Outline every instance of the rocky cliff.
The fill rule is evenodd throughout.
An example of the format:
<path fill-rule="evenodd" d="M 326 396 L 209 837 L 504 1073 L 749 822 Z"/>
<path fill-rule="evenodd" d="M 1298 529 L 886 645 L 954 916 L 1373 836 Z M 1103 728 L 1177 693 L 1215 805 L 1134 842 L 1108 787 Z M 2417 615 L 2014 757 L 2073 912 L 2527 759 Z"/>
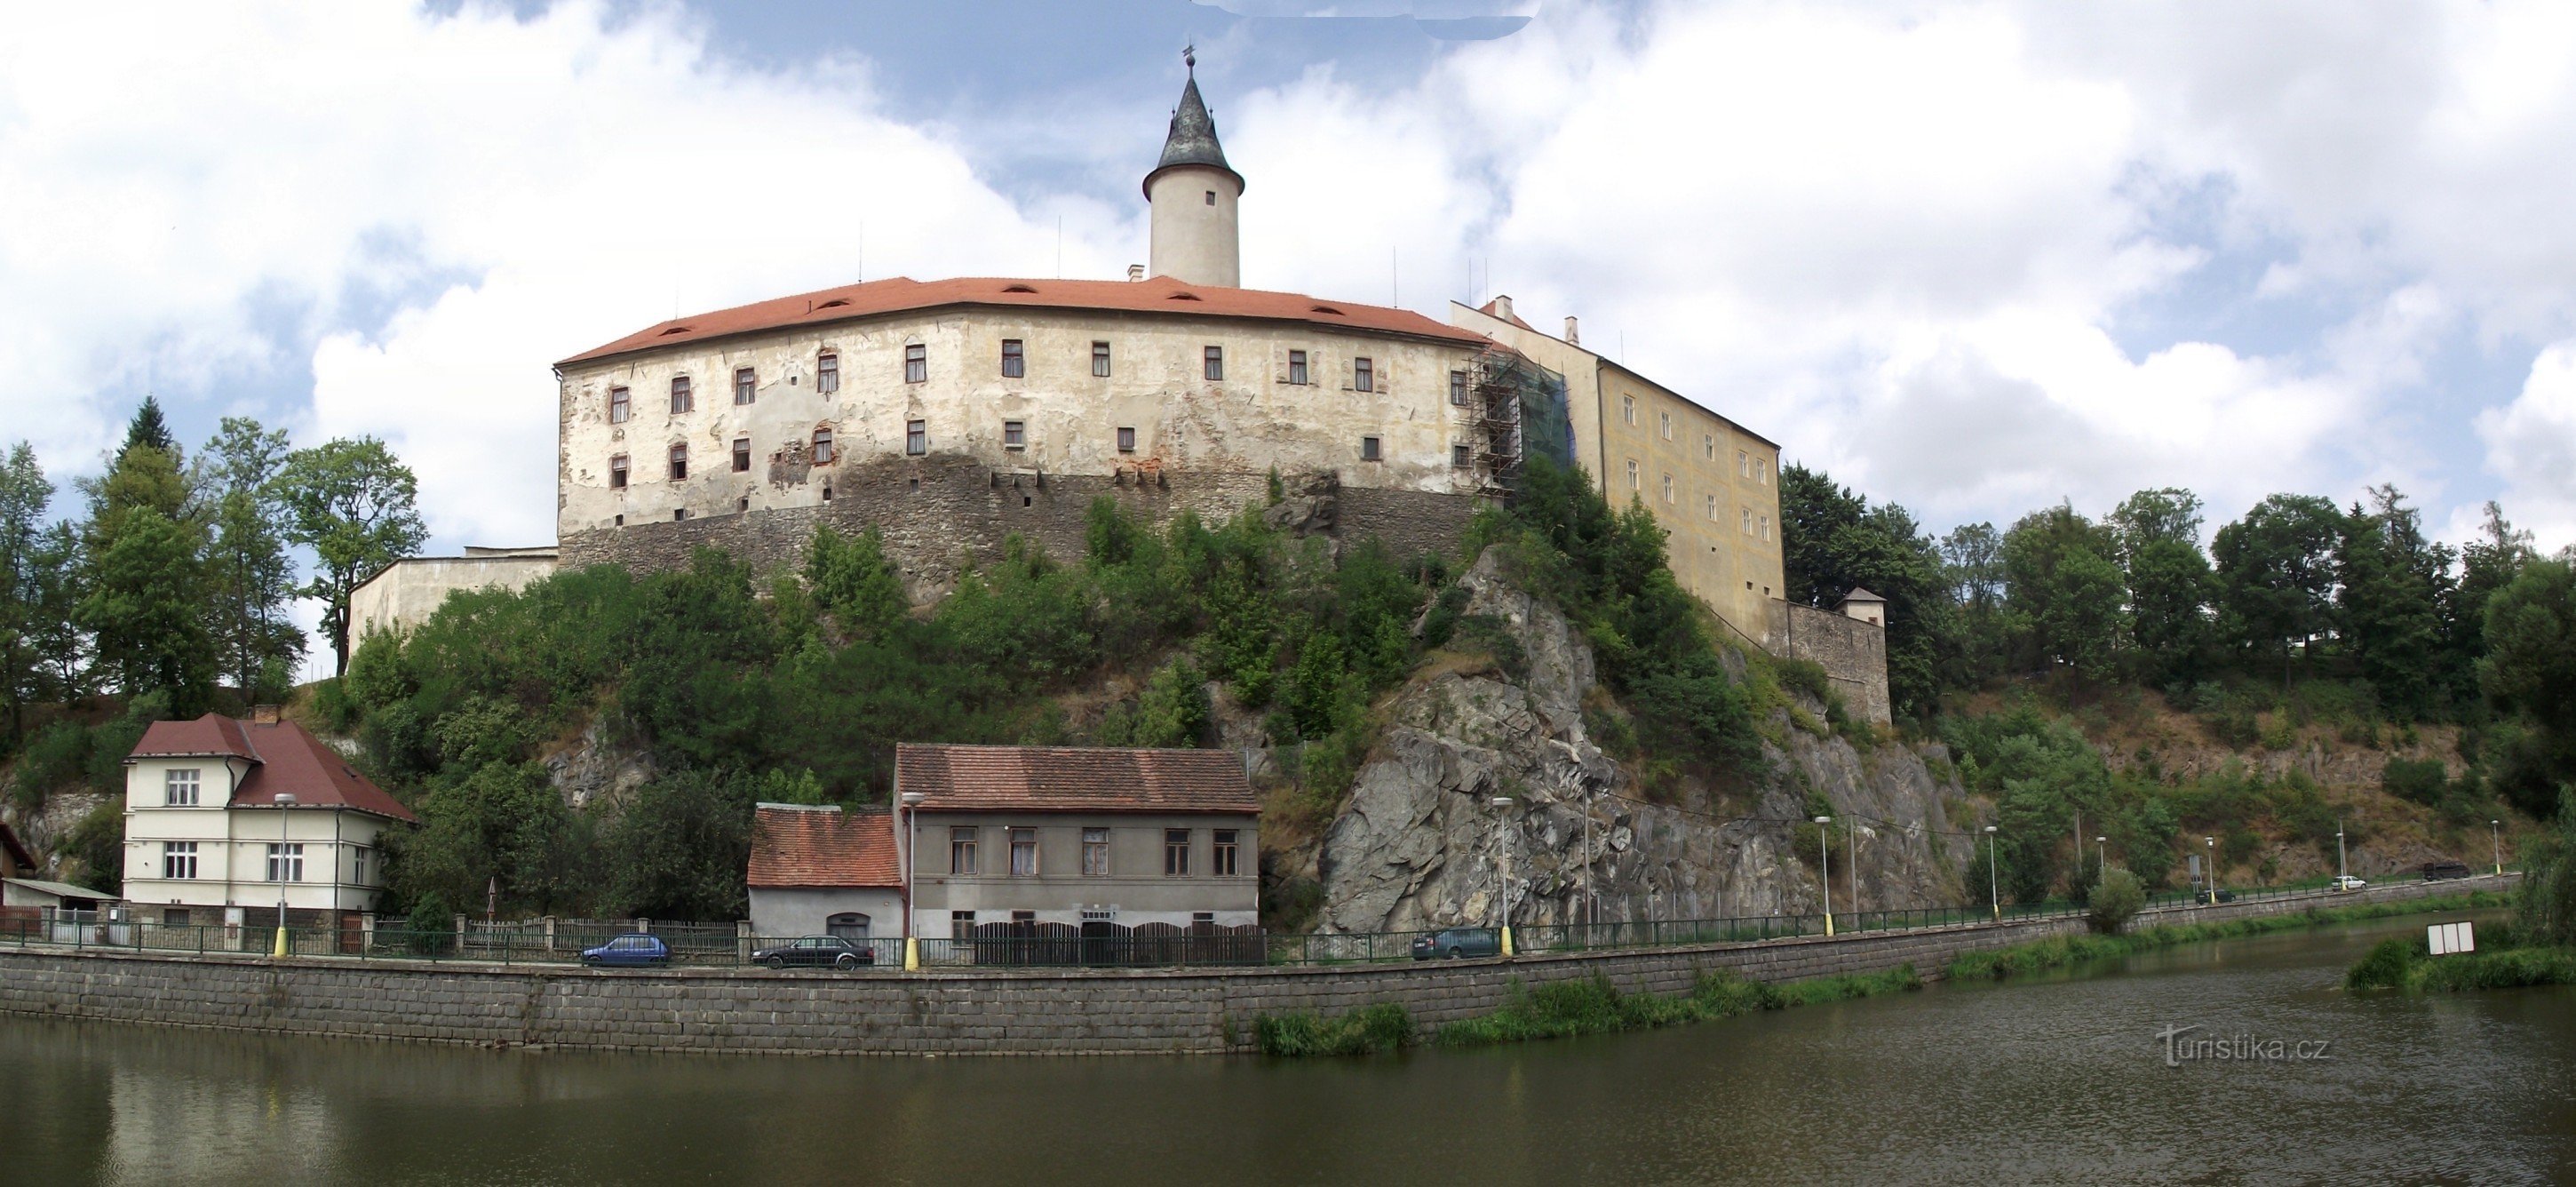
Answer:
<path fill-rule="evenodd" d="M 1362 933 L 1492 921 L 1501 894 L 1516 924 L 1581 921 L 1592 912 L 1602 921 L 1739 917 L 1813 912 L 1821 899 L 1815 856 L 1798 844 L 1812 792 L 1858 830 L 1833 842 L 1834 907 L 1842 911 L 1956 903 L 1958 872 L 1968 855 L 1943 807 L 1963 794 L 1954 782 L 1936 778 L 1929 757 L 1888 741 L 1859 750 L 1846 740 L 1794 728 L 1788 709 L 1776 710 L 1762 749 L 1768 772 L 1726 794 L 1713 777 L 1686 772 L 1679 791 L 1650 802 L 1630 769 L 1588 738 L 1583 709 L 1617 712 L 1597 683 L 1592 650 L 1559 612 L 1509 583 L 1490 553 L 1461 579 L 1472 594 L 1463 614 L 1489 617 L 1516 641 L 1527 665 L 1517 677 L 1496 665 L 1431 663 L 1392 699 L 1391 718 L 1344 805 L 1310 850 L 1286 855 L 1291 866 L 1307 864 L 1324 891 L 1318 930 Z"/>

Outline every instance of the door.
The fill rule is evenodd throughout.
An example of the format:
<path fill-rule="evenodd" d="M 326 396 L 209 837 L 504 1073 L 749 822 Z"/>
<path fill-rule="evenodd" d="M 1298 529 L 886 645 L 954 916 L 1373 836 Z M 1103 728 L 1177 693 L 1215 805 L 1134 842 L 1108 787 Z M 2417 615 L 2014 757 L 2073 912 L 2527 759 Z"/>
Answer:
<path fill-rule="evenodd" d="M 826 931 L 829 935 L 863 945 L 870 939 L 871 919 L 866 913 L 836 913 L 828 918 Z"/>

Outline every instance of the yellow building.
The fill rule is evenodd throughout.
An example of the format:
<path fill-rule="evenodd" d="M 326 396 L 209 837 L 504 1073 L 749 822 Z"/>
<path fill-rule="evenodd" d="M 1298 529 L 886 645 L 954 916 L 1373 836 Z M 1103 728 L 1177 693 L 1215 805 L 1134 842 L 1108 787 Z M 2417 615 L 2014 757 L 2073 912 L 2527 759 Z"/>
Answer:
<path fill-rule="evenodd" d="M 1751 642 L 1767 643 L 1784 589 L 1777 484 L 1780 446 L 1670 389 L 1582 347 L 1572 317 L 1562 337 L 1547 335 L 1515 316 L 1509 296 L 1500 296 L 1480 308 L 1452 302 L 1449 321 L 1515 350 L 1564 379 L 1574 456 L 1614 508 L 1641 500 L 1667 530 L 1670 565 L 1681 584 Z"/>

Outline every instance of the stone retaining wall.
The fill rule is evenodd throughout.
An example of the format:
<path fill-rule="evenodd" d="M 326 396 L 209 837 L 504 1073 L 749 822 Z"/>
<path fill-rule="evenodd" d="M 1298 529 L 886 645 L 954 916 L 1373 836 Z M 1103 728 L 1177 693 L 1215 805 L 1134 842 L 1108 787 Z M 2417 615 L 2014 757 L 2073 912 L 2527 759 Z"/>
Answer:
<path fill-rule="evenodd" d="M 487 1044 L 665 1051 L 784 1053 L 1049 1054 L 1223 1052 L 1249 1049 L 1254 1017 L 1309 1009 L 1331 1014 L 1379 1002 L 1399 1002 L 1426 1026 L 1488 1013 L 1505 1004 L 1515 981 L 1533 985 L 1601 974 L 1625 992 L 1681 993 L 1703 972 L 1728 968 L 1756 980 L 1781 981 L 1892 969 L 1910 963 L 1929 978 L 1959 954 L 2077 931 L 2080 920 L 2056 919 L 2004 925 L 1611 953 L 1369 966 L 1150 971 L 967 971 L 841 975 L 745 970 L 610 971 L 569 968 L 87 952 L 0 949 L 0 1012 L 244 1030 Z M 2149 912 L 2141 926 L 2293 913 L 2311 906 L 2428 897 L 2510 884 L 2484 878 Z"/>

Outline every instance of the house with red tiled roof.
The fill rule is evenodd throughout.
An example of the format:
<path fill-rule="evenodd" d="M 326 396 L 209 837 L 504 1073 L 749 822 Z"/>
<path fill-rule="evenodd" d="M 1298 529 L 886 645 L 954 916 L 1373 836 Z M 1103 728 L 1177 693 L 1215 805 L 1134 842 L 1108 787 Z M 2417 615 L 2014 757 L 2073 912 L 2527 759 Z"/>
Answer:
<path fill-rule="evenodd" d="M 126 759 L 124 889 L 140 920 L 168 925 L 273 925 L 283 909 L 291 926 L 317 926 L 351 912 L 372 911 L 382 888 L 381 834 L 388 825 L 418 820 L 408 808 L 355 770 L 343 756 L 299 725 L 263 709 L 249 721 L 211 714 L 193 720 L 154 722 Z"/>
<path fill-rule="evenodd" d="M 914 935 L 937 938 L 989 935 L 996 924 L 1047 934 L 1123 935 L 1136 928 L 1195 929 L 1249 927 L 1258 923 L 1259 804 L 1239 755 L 1231 751 L 903 744 L 897 747 L 895 782 L 899 835 L 919 858 L 912 877 Z"/>
<path fill-rule="evenodd" d="M 768 940 L 825 934 L 865 944 L 901 936 L 903 876 L 893 813 L 883 809 L 847 811 L 840 807 L 763 803 L 756 806 L 748 872 L 749 910 L 755 936 Z"/>

